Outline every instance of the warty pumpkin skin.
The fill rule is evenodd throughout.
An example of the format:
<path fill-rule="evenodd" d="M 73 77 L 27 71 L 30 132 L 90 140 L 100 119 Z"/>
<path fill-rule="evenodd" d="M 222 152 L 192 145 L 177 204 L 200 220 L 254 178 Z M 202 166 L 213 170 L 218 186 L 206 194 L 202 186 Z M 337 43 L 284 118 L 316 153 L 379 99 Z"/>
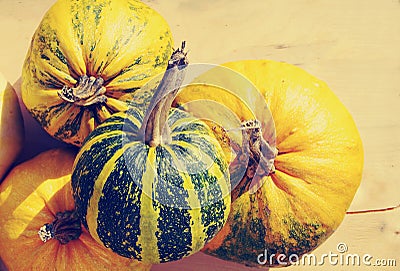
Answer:
<path fill-rule="evenodd" d="M 25 136 L 24 133 L 24 124 L 18 98 L 15 90 L 1 72 L 0 74 L 0 184 L 9 169 L 15 161 L 22 150 Z"/>
<path fill-rule="evenodd" d="M 165 70 L 169 58 L 172 52 L 173 43 L 170 28 L 162 16 L 140 1 L 130 0 L 97 1 L 93 0 L 72 1 L 68 0 L 58 0 L 46 13 L 35 32 L 23 66 L 22 81 L 22 99 L 28 110 L 48 133 L 59 140 L 79 146 L 91 131 L 113 113 L 126 110 L 128 102 L 131 98 L 130 94 L 139 88 L 153 76 Z"/>
<path fill-rule="evenodd" d="M 178 60 L 165 74 L 146 111 L 133 107 L 126 112 L 116 113 L 99 126 L 88 136 L 78 154 L 75 162 L 72 183 L 77 212 L 95 240 L 123 256 L 150 263 L 160 263 L 178 260 L 199 251 L 222 227 L 228 217 L 230 202 L 230 188 L 228 167 L 222 149 L 213 133 L 205 123 L 178 109 L 170 109 L 174 94 L 167 91 L 179 88 L 181 74 Z M 183 53 L 177 49 L 178 54 Z"/>
<path fill-rule="evenodd" d="M 261 119 L 264 141 L 275 141 L 278 152 L 274 162 L 275 170 L 267 174 L 261 170 L 253 176 L 260 186 L 256 191 L 250 190 L 233 199 L 231 210 L 227 223 L 214 239 L 205 246 L 204 252 L 223 259 L 245 264 L 249 266 L 278 266 L 277 255 L 284 254 L 286 262 L 293 253 L 292 259 L 311 251 L 326 240 L 340 225 L 361 181 L 363 168 L 363 149 L 361 139 L 352 117 L 345 107 L 325 83 L 299 68 L 289 64 L 266 60 L 247 60 L 227 63 L 223 66 L 246 77 L 261 93 L 272 115 L 276 132 L 270 132 L 274 128 L 269 119 Z M 252 111 L 245 109 L 257 102 L 240 83 L 212 71 L 200 76 L 204 82 L 211 81 L 218 87 L 218 80 L 228 89 L 235 89 L 241 99 L 233 99 L 219 91 L 215 86 L 193 85 L 182 90 L 176 98 L 176 103 L 200 118 L 203 113 L 200 107 L 192 108 L 188 102 L 201 99 L 212 100 L 228 107 L 242 122 L 255 117 Z M 233 161 L 229 168 L 238 168 L 237 161 Z M 232 188 L 235 196 L 235 189 L 242 188 L 243 184 Z M 225 123 L 216 116 L 215 123 Z M 262 253 L 261 261 L 265 261 L 258 264 L 258 257 Z M 242 182 L 250 182 L 245 175 Z M 270 255 L 276 255 L 270 262 Z M 231 170 L 231 178 L 235 174 Z M 276 134 L 276 139 L 270 137 Z"/>
<path fill-rule="evenodd" d="M 96 270 L 150 270 L 151 266 L 129 259 L 120 256 L 98 244 L 91 237 L 87 231 L 83 229 L 78 239 L 72 240 L 65 244 L 61 244 L 57 239 L 51 239 L 44 243 L 37 233 L 43 225 L 52 223 L 59 212 L 74 211 L 74 205 L 70 181 L 73 163 L 76 154 L 75 151 L 64 149 L 51 149 L 40 154 L 33 158 L 14 167 L 0 186 L 0 255 L 9 271 L 42 270 L 79 270 L 83 271 Z M 69 231 L 68 224 L 62 226 Z"/>

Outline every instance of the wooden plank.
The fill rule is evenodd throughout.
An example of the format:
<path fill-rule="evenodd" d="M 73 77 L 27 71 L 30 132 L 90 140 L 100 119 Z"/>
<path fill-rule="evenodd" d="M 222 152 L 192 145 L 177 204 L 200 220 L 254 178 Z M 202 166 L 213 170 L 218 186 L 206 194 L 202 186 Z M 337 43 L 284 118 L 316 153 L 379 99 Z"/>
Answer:
<path fill-rule="evenodd" d="M 192 63 L 198 62 L 215 64 L 240 59 L 272 59 L 296 64 L 325 81 L 346 105 L 357 123 L 365 148 L 365 170 L 362 184 L 350 209 L 361 209 L 391 206 L 399 203 L 399 193 L 397 189 L 400 161 L 400 67 L 400 2 L 396 0 L 372 1 L 357 0 L 345 1 L 311 0 L 253 1 L 205 0 L 201 1 L 187 0 L 166 1 L 146 0 L 148 4 L 160 12 L 170 24 L 177 44 L 186 39 L 190 51 L 189 56 Z M 338 244 L 343 242 L 347 244 L 351 253 L 370 254 L 377 258 L 397 258 L 397 267 L 355 266 L 325 265 L 311 268 L 311 270 L 398 270 L 400 245 L 400 210 L 384 214 L 347 216 L 344 222 L 333 236 L 314 252 L 319 255 L 335 251 Z M 56 1 L 50 0 L 24 0 L 20 1 L 1 1 L 0 18 L 1 52 L 0 69 L 13 84 L 19 79 L 23 61 L 33 32 L 47 8 Z M 153 267 L 153 271 L 186 270 L 190 271 L 211 270 L 249 270 L 244 267 L 218 260 L 202 254 L 198 254 L 182 261 Z M 26 116 L 28 134 L 43 135 L 33 121 Z M 284 270 L 310 270 L 310 266 L 293 266 Z M 33 152 L 49 147 L 46 143 Z"/>

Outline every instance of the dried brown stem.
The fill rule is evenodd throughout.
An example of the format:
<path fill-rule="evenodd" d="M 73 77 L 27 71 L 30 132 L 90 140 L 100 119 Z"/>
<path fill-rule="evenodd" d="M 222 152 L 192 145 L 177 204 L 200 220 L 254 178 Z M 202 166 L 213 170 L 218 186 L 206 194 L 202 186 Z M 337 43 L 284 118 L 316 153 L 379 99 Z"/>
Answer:
<path fill-rule="evenodd" d="M 105 95 L 106 89 L 103 85 L 105 81 L 100 77 L 96 78 L 92 76 L 88 77 L 86 74 L 80 77 L 76 86 L 71 88 L 72 87 L 65 86 L 60 90 L 58 92 L 59 97 L 67 102 L 73 103 L 80 106 L 87 106 L 92 105 L 98 103 L 103 103 L 107 101 L 107 96 Z"/>
<path fill-rule="evenodd" d="M 185 48 L 185 42 L 183 42 L 181 48 L 174 51 L 171 57 L 166 71 L 160 83 L 155 92 L 145 116 L 138 135 L 143 137 L 144 142 L 150 146 L 156 146 L 162 143 L 166 143 L 170 141 L 170 131 L 167 122 L 169 111 L 176 95 L 179 90 L 184 78 L 186 67 L 188 65 L 187 54 L 184 50 Z"/>
<path fill-rule="evenodd" d="M 257 120 L 250 120 L 242 123 L 241 127 L 243 140 L 241 147 L 236 147 L 239 151 L 234 162 L 231 164 L 230 171 L 232 178 L 232 191 L 231 198 L 232 202 L 250 189 L 251 185 L 255 181 L 261 181 L 262 177 L 275 173 L 274 161 L 278 152 L 276 148 L 271 146 L 263 137 L 262 134 L 261 123 Z M 236 176 L 235 172 L 241 172 L 244 171 L 244 175 Z M 238 177 L 241 179 L 234 179 Z"/>
<path fill-rule="evenodd" d="M 47 242 L 48 240 L 53 239 L 58 240 L 62 244 L 66 244 L 70 241 L 78 239 L 82 232 L 81 224 L 80 220 L 75 212 L 76 211 L 66 211 L 64 212 L 60 212 L 56 214 L 55 219 L 52 223 L 43 225 L 40 229 L 38 233 L 40 238 L 43 242 Z"/>

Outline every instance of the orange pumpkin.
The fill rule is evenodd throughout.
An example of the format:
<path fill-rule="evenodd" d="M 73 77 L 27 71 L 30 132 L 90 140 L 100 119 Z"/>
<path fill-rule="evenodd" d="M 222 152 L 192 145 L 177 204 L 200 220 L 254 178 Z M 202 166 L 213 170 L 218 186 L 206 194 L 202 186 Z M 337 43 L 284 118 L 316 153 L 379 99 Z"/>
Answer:
<path fill-rule="evenodd" d="M 243 135 L 242 139 L 248 137 L 255 142 L 242 146 L 249 146 L 250 150 L 240 149 L 231 165 L 231 178 L 233 179 L 238 168 L 244 168 L 245 173 L 232 193 L 232 201 L 231 212 L 227 222 L 217 236 L 204 248 L 204 252 L 220 258 L 245 264 L 249 266 L 276 266 L 282 264 L 277 261 L 279 255 L 288 261 L 290 255 L 292 260 L 314 249 L 328 238 L 340 225 L 361 181 L 363 166 L 363 147 L 358 131 L 352 117 L 345 107 L 325 83 L 299 68 L 289 64 L 265 60 L 234 61 L 223 65 L 227 69 L 231 69 L 231 73 L 215 68 L 202 75 L 196 80 L 197 84 L 191 85 L 182 90 L 176 99 L 176 103 L 197 116 L 210 118 L 215 131 L 220 137 L 234 141 L 230 146 L 241 146 L 235 137 L 230 135 L 230 130 L 235 124 L 257 118 L 261 127 L 242 127 Z M 242 154 L 249 154 L 248 164 L 241 165 L 238 157 Z M 257 152 L 257 143 L 267 147 L 265 152 Z M 221 113 L 222 104 L 233 117 Z M 256 117 L 269 110 L 272 117 Z M 253 189 L 249 189 L 249 182 L 259 184 Z M 214 104 L 221 105 L 213 109 L 204 105 Z M 256 87 L 256 95 L 248 90 Z M 195 103 L 204 99 L 209 103 Z"/>
<path fill-rule="evenodd" d="M 9 270 L 21 271 L 26 270 L 80 270 L 84 271 L 93 270 L 150 270 L 151 266 L 134 261 L 120 256 L 98 244 L 91 238 L 88 232 L 83 229 L 74 215 L 74 203 L 71 189 L 70 180 L 75 153 L 71 150 L 59 149 L 53 149 L 42 153 L 35 157 L 13 168 L 0 187 L 0 256 Z M 52 239 L 48 240 L 49 235 L 54 235 Z M 48 235 L 43 233 L 47 227 Z M 41 230 L 42 235 L 37 234 Z M 48 241 L 43 242 L 41 238 Z"/>

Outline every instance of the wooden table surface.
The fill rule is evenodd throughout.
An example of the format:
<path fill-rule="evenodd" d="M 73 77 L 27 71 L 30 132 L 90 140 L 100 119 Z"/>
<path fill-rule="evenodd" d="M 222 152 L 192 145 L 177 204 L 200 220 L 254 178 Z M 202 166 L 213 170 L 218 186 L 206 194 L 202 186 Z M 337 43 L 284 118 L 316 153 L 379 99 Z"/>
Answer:
<path fill-rule="evenodd" d="M 177 44 L 184 39 L 190 48 L 190 59 L 192 63 L 211 63 L 216 64 L 239 59 L 270 59 L 288 62 L 297 65 L 326 82 L 348 108 L 357 123 L 365 148 L 365 168 L 362 183 L 351 207 L 352 210 L 392 206 L 400 203 L 400 194 L 398 190 L 400 165 L 400 0 L 361 0 L 341 1 L 319 0 L 255 0 L 251 1 L 237 0 L 176 0 L 172 1 L 146 0 L 146 2 L 164 16 L 171 26 Z M 359 215 L 347 215 L 343 223 L 335 233 L 313 253 L 318 256 L 332 252 L 337 254 L 337 244 L 344 243 L 348 246 L 348 253 L 363 255 L 368 253 L 375 259 L 395 259 L 398 267 L 333 265 L 313 266 L 292 266 L 281 270 L 400 270 L 400 210 L 390 212 Z M 24 0 L 18 1 L 0 0 L 0 71 L 17 87 L 24 58 L 32 35 L 45 12 L 55 0 Z M 183 270 L 188 271 L 212 270 L 217 271 L 251 270 L 242 266 L 214 259 L 201 253 L 178 262 L 154 266 L 153 271 Z M 40 146 L 28 153 L 27 157 L 49 146 L 42 144 L 38 137 L 47 136 L 37 130 L 37 125 L 25 114 L 28 135 L 34 135 L 27 142 Z M 58 144 L 52 141 L 51 146 Z"/>

